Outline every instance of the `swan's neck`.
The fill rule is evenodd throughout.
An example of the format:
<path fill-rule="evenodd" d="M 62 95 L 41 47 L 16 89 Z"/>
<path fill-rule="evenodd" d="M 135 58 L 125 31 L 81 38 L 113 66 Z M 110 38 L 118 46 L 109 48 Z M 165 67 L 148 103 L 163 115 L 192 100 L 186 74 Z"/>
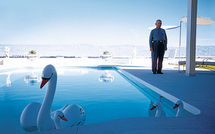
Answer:
<path fill-rule="evenodd" d="M 57 76 L 55 75 L 53 75 L 48 84 L 47 92 L 46 93 L 43 103 L 41 107 L 41 110 L 44 110 L 46 114 L 48 114 L 50 117 L 50 112 L 51 108 L 55 93 L 57 80 Z"/>
<path fill-rule="evenodd" d="M 50 114 L 51 106 L 53 101 L 56 88 L 57 79 L 57 75 L 55 73 L 55 76 L 54 74 L 48 83 L 48 86 L 46 94 L 43 102 L 39 112 L 37 122 L 38 128 L 41 132 L 42 131 L 53 129 L 54 125 L 53 120 L 51 118 Z"/>
<path fill-rule="evenodd" d="M 56 129 L 58 129 L 62 128 L 61 124 L 60 123 L 60 118 L 59 117 L 55 117 L 54 120 L 54 124 L 55 122 Z"/>
<path fill-rule="evenodd" d="M 155 117 L 161 117 L 162 111 L 162 106 L 160 105 L 161 106 L 157 106 L 157 108 L 156 112 Z"/>
<path fill-rule="evenodd" d="M 183 116 L 183 112 L 184 108 L 183 109 L 183 104 L 179 105 L 176 115 L 176 117 L 178 117 Z"/>

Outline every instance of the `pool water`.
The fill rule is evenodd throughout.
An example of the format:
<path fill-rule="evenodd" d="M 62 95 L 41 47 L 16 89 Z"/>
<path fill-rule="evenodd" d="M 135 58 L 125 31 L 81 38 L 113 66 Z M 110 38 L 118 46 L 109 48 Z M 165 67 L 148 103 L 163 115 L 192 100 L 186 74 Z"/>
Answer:
<path fill-rule="evenodd" d="M 57 67 L 58 78 L 56 91 L 52 106 L 52 109 L 58 109 L 62 108 L 66 104 L 77 104 L 83 107 L 85 111 L 87 116 L 85 124 L 97 123 L 99 122 L 131 117 L 146 117 L 155 115 L 155 110 L 150 111 L 151 106 L 152 108 L 153 101 L 147 97 L 136 87 L 130 82 L 124 78 L 113 68 L 95 68 L 83 67 L 79 68 L 75 67 Z M 35 101 L 38 102 L 42 102 L 46 92 L 47 85 L 42 89 L 40 89 L 41 78 L 42 68 L 21 68 L 14 71 L 10 70 L 7 70 L 0 72 L 0 133 L 24 133 L 20 125 L 20 116 L 24 108 L 30 103 Z M 174 116 L 176 113 L 167 110 L 163 115 L 166 116 Z M 104 76 L 109 76 L 105 80 Z"/>

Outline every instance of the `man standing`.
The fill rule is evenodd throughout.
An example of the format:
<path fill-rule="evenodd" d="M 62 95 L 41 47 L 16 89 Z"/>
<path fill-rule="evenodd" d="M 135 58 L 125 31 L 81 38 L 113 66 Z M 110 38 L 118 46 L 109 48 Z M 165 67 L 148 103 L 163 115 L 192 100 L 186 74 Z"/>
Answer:
<path fill-rule="evenodd" d="M 163 74 L 161 70 L 162 70 L 162 65 L 164 54 L 167 49 L 167 38 L 165 30 L 161 28 L 162 22 L 160 19 L 158 19 L 155 24 L 156 26 L 156 28 L 151 31 L 149 40 L 150 48 L 152 59 L 152 70 L 153 74 L 159 73 L 157 74 Z"/>

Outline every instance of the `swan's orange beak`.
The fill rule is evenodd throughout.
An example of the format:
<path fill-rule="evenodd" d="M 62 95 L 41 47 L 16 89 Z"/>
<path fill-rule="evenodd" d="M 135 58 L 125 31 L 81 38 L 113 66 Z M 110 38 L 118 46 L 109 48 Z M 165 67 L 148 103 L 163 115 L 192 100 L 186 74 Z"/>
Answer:
<path fill-rule="evenodd" d="M 178 107 L 180 105 L 176 104 L 175 105 L 173 108 L 174 109 Z"/>
<path fill-rule="evenodd" d="M 149 110 L 152 110 L 156 108 L 156 106 L 154 106 Z"/>
<path fill-rule="evenodd" d="M 42 89 L 45 84 L 50 80 L 48 79 L 46 79 L 42 78 L 42 82 L 40 86 L 40 89 Z"/>
<path fill-rule="evenodd" d="M 68 121 L 64 116 L 60 118 L 63 119 L 61 120 Z"/>

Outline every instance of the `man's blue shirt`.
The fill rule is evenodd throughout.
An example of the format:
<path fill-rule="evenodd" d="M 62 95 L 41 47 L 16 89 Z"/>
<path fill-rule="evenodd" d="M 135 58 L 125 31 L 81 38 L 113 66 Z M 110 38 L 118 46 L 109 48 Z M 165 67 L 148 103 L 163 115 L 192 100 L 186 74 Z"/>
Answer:
<path fill-rule="evenodd" d="M 155 41 L 165 41 L 164 44 L 167 45 L 167 38 L 165 30 L 161 28 L 160 29 L 156 28 L 151 31 L 149 41 L 150 47 L 152 47 L 152 42 Z"/>

